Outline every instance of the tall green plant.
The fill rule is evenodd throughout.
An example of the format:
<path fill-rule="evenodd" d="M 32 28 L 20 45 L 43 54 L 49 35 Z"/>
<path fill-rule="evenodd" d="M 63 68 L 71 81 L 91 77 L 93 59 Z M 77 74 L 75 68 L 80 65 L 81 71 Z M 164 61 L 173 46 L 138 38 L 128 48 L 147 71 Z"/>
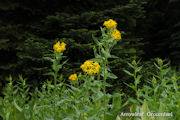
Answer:
<path fill-rule="evenodd" d="M 147 83 L 142 86 L 142 88 L 139 87 L 137 91 L 136 87 L 141 81 L 140 79 L 137 79 L 142 77 L 136 77 L 137 73 L 141 70 L 142 66 L 139 67 L 136 63 L 136 61 L 133 61 L 132 64 L 128 63 L 128 64 L 131 68 L 135 68 L 133 73 L 126 70 L 124 71 L 130 76 L 134 77 L 134 84 L 131 85 L 127 84 L 128 86 L 134 90 L 136 94 L 136 98 L 134 99 L 130 98 L 129 100 L 134 104 L 130 106 L 132 107 L 130 112 L 144 112 L 145 114 L 140 118 L 145 120 L 154 119 L 161 120 L 161 119 L 165 120 L 166 119 L 172 119 L 176 120 L 180 114 L 176 111 L 179 111 L 178 106 L 179 108 L 179 102 L 176 100 L 179 99 L 179 84 L 177 84 L 177 80 L 179 80 L 180 78 L 179 74 L 172 70 L 169 66 L 169 62 L 164 61 L 161 59 L 157 58 L 155 63 L 154 64 L 157 70 L 157 74 L 153 74 L 153 76 L 149 82 L 149 86 Z M 153 113 L 168 113 L 168 115 L 166 116 L 148 116 L 147 114 L 148 112 Z M 140 117 L 131 117 L 134 119 Z M 142 106 L 140 105 L 143 104 Z"/>

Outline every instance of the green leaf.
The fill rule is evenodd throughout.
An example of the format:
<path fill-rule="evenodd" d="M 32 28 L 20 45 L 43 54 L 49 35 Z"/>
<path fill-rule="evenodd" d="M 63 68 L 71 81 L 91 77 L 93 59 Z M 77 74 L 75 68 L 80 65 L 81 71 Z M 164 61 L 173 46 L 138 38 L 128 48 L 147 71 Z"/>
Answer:
<path fill-rule="evenodd" d="M 161 68 L 155 63 L 154 64 L 160 71 Z"/>
<path fill-rule="evenodd" d="M 142 66 L 138 67 L 136 70 L 135 68 L 135 72 L 139 72 L 142 68 Z"/>
<path fill-rule="evenodd" d="M 55 62 L 53 61 L 55 60 L 49 57 L 43 57 L 44 60 L 47 60 L 51 62 Z"/>
<path fill-rule="evenodd" d="M 141 119 L 144 120 L 154 120 L 153 117 L 149 116 L 147 116 L 147 113 L 150 112 L 147 101 L 145 99 L 144 101 L 141 109 L 141 113 L 144 113 L 144 116 L 141 116 Z"/>
<path fill-rule="evenodd" d="M 171 69 L 172 68 L 168 68 L 163 71 L 163 75 L 166 75 Z"/>
<path fill-rule="evenodd" d="M 138 104 L 139 101 L 138 100 L 133 98 L 130 98 L 127 100 L 131 103 Z"/>
<path fill-rule="evenodd" d="M 136 84 L 139 84 L 140 82 L 141 77 L 142 79 L 142 75 L 138 75 L 135 81 Z"/>
<path fill-rule="evenodd" d="M 62 67 L 65 63 L 66 64 L 69 59 L 65 60 L 62 64 Z"/>
<path fill-rule="evenodd" d="M 108 77 L 112 79 L 117 79 L 118 77 L 112 73 L 108 73 Z"/>
<path fill-rule="evenodd" d="M 44 74 L 42 75 L 49 75 L 54 76 L 54 72 L 49 72 Z"/>
<path fill-rule="evenodd" d="M 57 60 L 61 60 L 62 58 L 62 53 L 56 52 L 55 51 L 56 58 Z"/>
<path fill-rule="evenodd" d="M 118 56 L 112 55 L 111 54 L 110 58 L 120 58 Z"/>
<path fill-rule="evenodd" d="M 88 59 L 91 61 L 101 63 L 102 61 L 102 59 L 100 58 L 94 58 L 92 59 Z"/>
<path fill-rule="evenodd" d="M 132 85 L 130 85 L 126 83 L 123 84 L 125 84 L 129 87 L 136 91 L 135 87 Z"/>
<path fill-rule="evenodd" d="M 110 58 L 111 56 L 109 52 L 110 51 L 105 51 L 103 47 L 101 50 L 103 55 L 107 58 Z"/>
<path fill-rule="evenodd" d="M 120 120 L 122 119 L 118 116 L 117 115 L 116 120 Z"/>
<path fill-rule="evenodd" d="M 136 112 L 137 104 L 132 104 L 130 107 L 130 111 L 131 113 L 135 113 Z"/>
<path fill-rule="evenodd" d="M 122 94 L 116 93 L 114 94 L 113 95 L 112 109 L 110 110 L 110 114 L 112 115 L 107 115 L 106 119 L 107 117 L 107 120 L 112 120 L 117 119 L 115 117 L 117 116 L 120 111 L 122 107 L 121 103 L 122 105 L 122 99 L 121 98 Z"/>
<path fill-rule="evenodd" d="M 6 114 L 6 120 L 9 120 L 10 112 L 9 112 L 7 113 Z"/>
<path fill-rule="evenodd" d="M 62 65 L 60 64 L 56 66 L 56 70 L 59 71 L 62 67 Z"/>
<path fill-rule="evenodd" d="M 127 63 L 130 67 L 134 69 L 134 66 L 132 64 L 128 63 Z"/>
<path fill-rule="evenodd" d="M 104 98 L 104 94 L 100 91 L 98 91 L 97 94 L 97 96 L 94 101 L 97 101 L 105 99 Z"/>
<path fill-rule="evenodd" d="M 114 37 L 111 38 L 107 40 L 107 41 L 111 42 L 109 44 L 113 43 L 114 41 Z"/>
<path fill-rule="evenodd" d="M 159 108 L 158 113 L 164 113 L 165 111 L 165 107 L 163 103 L 161 101 L 160 104 Z M 157 119 L 155 120 L 168 120 L 166 116 L 157 116 Z"/>
<path fill-rule="evenodd" d="M 13 103 L 16 108 L 17 108 L 21 113 L 23 109 L 17 105 L 15 100 L 14 99 Z"/>
<path fill-rule="evenodd" d="M 123 70 L 124 72 L 131 76 L 133 76 L 135 75 L 126 70 Z"/>
<path fill-rule="evenodd" d="M 98 41 L 99 40 L 95 37 L 94 36 L 93 34 L 92 37 L 92 38 L 96 44 L 97 45 L 99 46 L 103 44 L 102 43 Z"/>
<path fill-rule="evenodd" d="M 159 87 L 160 86 L 156 86 L 154 90 L 156 94 L 157 90 L 158 92 Z"/>
<path fill-rule="evenodd" d="M 136 49 L 132 48 L 130 48 L 128 52 L 129 53 L 136 53 Z"/>
<path fill-rule="evenodd" d="M 74 88 L 76 87 L 71 86 L 71 89 L 77 92 L 80 92 L 80 89 L 78 88 Z"/>
<path fill-rule="evenodd" d="M 122 101 L 121 102 L 121 98 L 122 94 L 118 93 L 114 93 L 113 96 L 113 103 L 114 107 L 118 105 L 119 106 L 120 106 Z"/>

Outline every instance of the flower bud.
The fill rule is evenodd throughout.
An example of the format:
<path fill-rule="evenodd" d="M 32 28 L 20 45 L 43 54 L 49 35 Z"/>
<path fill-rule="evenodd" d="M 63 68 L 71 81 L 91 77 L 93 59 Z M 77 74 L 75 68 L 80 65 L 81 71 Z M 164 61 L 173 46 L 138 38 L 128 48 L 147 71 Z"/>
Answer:
<path fill-rule="evenodd" d="M 7 84 L 10 86 L 12 86 L 12 82 L 11 82 Z"/>
<path fill-rule="evenodd" d="M 136 65 L 136 61 L 134 59 L 132 62 L 133 65 Z"/>
<path fill-rule="evenodd" d="M 152 82 L 154 84 L 158 83 L 157 82 L 155 77 L 153 75 Z"/>
<path fill-rule="evenodd" d="M 44 90 L 46 87 L 45 83 L 42 87 Z"/>

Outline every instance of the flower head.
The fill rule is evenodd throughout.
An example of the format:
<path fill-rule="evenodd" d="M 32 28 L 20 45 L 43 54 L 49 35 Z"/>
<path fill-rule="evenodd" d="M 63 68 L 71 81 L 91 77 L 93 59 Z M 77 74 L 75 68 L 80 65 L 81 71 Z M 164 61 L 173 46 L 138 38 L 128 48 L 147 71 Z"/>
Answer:
<path fill-rule="evenodd" d="M 111 37 L 114 37 L 115 40 L 120 40 L 121 38 L 121 34 L 119 30 L 115 29 L 114 28 L 113 34 L 112 32 Z"/>
<path fill-rule="evenodd" d="M 53 47 L 55 51 L 60 53 L 65 50 L 66 50 L 66 44 L 64 42 L 60 43 L 59 40 L 56 44 L 55 43 Z"/>
<path fill-rule="evenodd" d="M 69 79 L 73 81 L 75 81 L 77 78 L 77 74 L 73 74 L 69 76 Z"/>
<path fill-rule="evenodd" d="M 103 25 L 108 28 L 113 28 L 111 27 L 116 28 L 117 26 L 117 22 L 111 19 L 107 20 L 109 21 L 105 21 Z"/>
<path fill-rule="evenodd" d="M 99 71 L 100 66 L 99 63 L 87 60 L 88 61 L 83 62 L 85 63 L 81 65 L 80 68 L 85 72 L 90 75 L 98 73 Z"/>

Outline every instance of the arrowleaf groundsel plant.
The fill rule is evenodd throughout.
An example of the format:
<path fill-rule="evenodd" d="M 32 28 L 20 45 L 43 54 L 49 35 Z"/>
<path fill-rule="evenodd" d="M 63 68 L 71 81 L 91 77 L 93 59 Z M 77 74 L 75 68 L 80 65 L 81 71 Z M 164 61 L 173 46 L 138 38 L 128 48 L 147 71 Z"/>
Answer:
<path fill-rule="evenodd" d="M 58 41 L 54 44 L 53 48 L 54 50 L 52 54 L 43 58 L 51 62 L 52 66 L 51 72 L 47 73 L 52 78 L 44 82 L 41 88 L 36 88 L 33 92 L 29 89 L 32 87 L 27 84 L 27 80 L 20 75 L 17 81 L 10 76 L 8 77 L 9 82 L 3 90 L 3 97 L 0 97 L 0 116 L 4 120 L 116 120 L 140 120 L 138 119 L 147 120 L 162 120 L 162 117 L 147 116 L 146 113 L 173 113 L 173 116 L 163 117 L 163 120 L 170 119 L 176 119 L 180 118 L 180 94 L 178 80 L 180 79 L 179 74 L 174 71 L 172 74 L 168 63 L 158 58 L 154 64 L 158 70 L 157 74 L 153 74 L 151 79 L 145 84 L 140 86 L 141 80 L 143 76 L 140 72 L 144 66 L 139 66 L 140 61 L 136 62 L 135 60 L 131 63 L 127 63 L 133 71 L 123 70 L 134 79 L 134 83 L 124 83 L 128 86 L 135 92 L 135 97 L 131 97 L 127 99 L 122 99 L 124 95 L 120 92 L 112 93 L 107 93 L 107 86 L 112 86 L 107 83 L 107 79 L 115 79 L 119 80 L 116 75 L 113 74 L 110 68 L 108 60 L 119 58 L 111 54 L 114 46 L 122 40 L 120 30 L 117 30 L 117 22 L 111 19 L 103 23 L 104 27 L 101 28 L 102 37 L 93 37 L 94 43 L 94 58 L 87 60 L 79 66 L 82 70 L 82 74 L 74 73 L 68 76 L 70 78 L 64 78 L 60 71 L 67 62 L 66 57 L 63 52 L 66 50 L 66 43 Z M 121 116 L 121 112 L 138 113 L 144 113 L 144 116 L 135 116 L 125 117 Z M 68 84 L 67 79 L 70 84 Z"/>

